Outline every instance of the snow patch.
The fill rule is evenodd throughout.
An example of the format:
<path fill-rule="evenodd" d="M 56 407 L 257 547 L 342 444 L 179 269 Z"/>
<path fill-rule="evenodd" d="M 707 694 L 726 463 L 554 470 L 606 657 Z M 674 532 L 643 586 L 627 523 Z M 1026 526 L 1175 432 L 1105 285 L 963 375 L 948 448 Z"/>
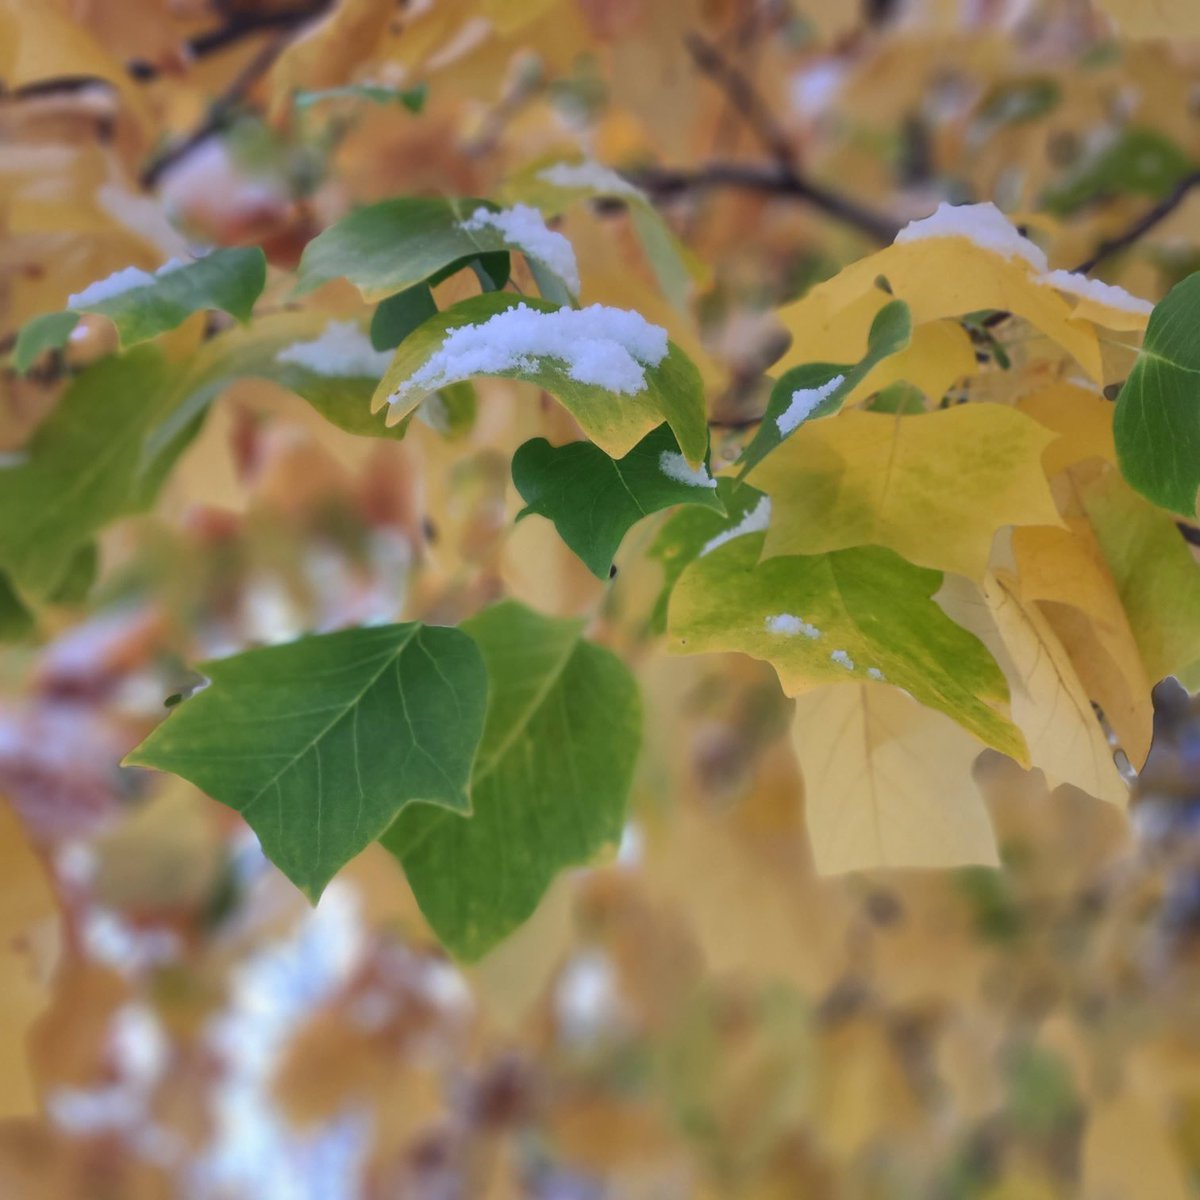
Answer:
<path fill-rule="evenodd" d="M 449 330 L 439 350 L 388 398 L 391 404 L 415 390 L 434 391 L 474 376 L 498 374 L 510 371 L 532 372 L 540 368 L 543 358 L 560 361 L 570 379 L 625 395 L 637 394 L 646 387 L 645 368 L 659 365 L 668 353 L 667 331 L 646 321 L 639 313 L 596 304 L 578 311 L 565 306 L 549 313 L 520 304 L 477 324 Z"/>
<path fill-rule="evenodd" d="M 580 288 L 579 270 L 573 247 L 565 236 L 547 227 L 541 213 L 535 208 L 521 203 L 511 208 L 497 211 L 479 207 L 468 220 L 461 223 L 460 228 L 468 232 L 491 228 L 500 232 L 507 242 L 516 246 L 529 257 L 539 260 L 563 281 L 573 295 L 578 295 Z"/>
<path fill-rule="evenodd" d="M 812 63 L 795 74 L 790 83 L 790 93 L 793 110 L 802 119 L 809 120 L 821 116 L 835 103 L 848 71 L 844 63 L 835 59 L 824 59 Z"/>
<path fill-rule="evenodd" d="M 132 266 L 120 270 L 103 279 L 91 283 L 80 292 L 69 295 L 66 307 L 70 309 L 90 308 L 106 300 L 135 289 L 153 285 L 155 281 L 191 264 L 184 260 L 172 257 L 152 274 Z"/>
<path fill-rule="evenodd" d="M 659 459 L 659 467 L 662 474 L 675 481 L 688 486 L 715 489 L 718 482 L 710 476 L 706 467 L 703 463 L 697 468 L 692 468 L 681 453 L 669 451 L 663 451 Z"/>
<path fill-rule="evenodd" d="M 956 236 L 966 238 L 974 244 L 1008 259 L 1020 258 L 1040 273 L 1048 271 L 1048 261 L 1044 252 L 1031 240 L 1021 235 L 995 204 L 990 202 L 955 206 L 944 202 L 928 217 L 910 222 L 896 235 L 895 244 L 904 244 L 925 239 Z"/>
<path fill-rule="evenodd" d="M 768 632 L 785 636 L 790 636 L 802 635 L 811 640 L 819 639 L 822 635 L 819 629 L 799 617 L 792 614 L 784 613 L 766 617 L 765 626 Z"/>
<path fill-rule="evenodd" d="M 754 508 L 745 513 L 737 525 L 720 533 L 708 541 L 701 550 L 699 557 L 704 557 L 721 546 L 734 539 L 748 534 L 765 531 L 769 524 L 771 513 L 771 499 L 764 495 Z"/>
<path fill-rule="evenodd" d="M 878 667 L 870 667 L 867 671 L 868 677 L 875 681 L 886 682 L 886 678 L 883 672 Z"/>
<path fill-rule="evenodd" d="M 391 351 L 376 351 L 362 329 L 353 321 L 329 321 L 320 336 L 314 339 L 293 343 L 276 354 L 276 361 L 283 364 L 294 364 L 325 377 L 365 377 L 378 378 L 383 375 L 391 361 Z"/>
<path fill-rule="evenodd" d="M 852 671 L 855 669 L 855 665 L 848 653 L 844 650 L 839 649 L 832 652 L 830 656 L 831 660 L 846 669 Z"/>
<path fill-rule="evenodd" d="M 1074 296 L 1091 300 L 1108 307 L 1141 315 L 1151 313 L 1154 306 L 1151 302 L 1133 295 L 1123 288 L 1090 278 L 1084 274 L 1060 269 L 1042 275 L 1039 281 Z"/>
<path fill-rule="evenodd" d="M 803 423 L 820 404 L 846 381 L 844 375 L 839 374 L 826 383 L 815 388 L 794 390 L 789 407 L 775 419 L 781 435 L 786 436 Z"/>
<path fill-rule="evenodd" d="M 555 187 L 566 189 L 588 190 L 601 195 L 642 197 L 642 192 L 613 170 L 594 161 L 586 161 L 577 163 L 557 163 L 539 172 L 537 178 Z"/>

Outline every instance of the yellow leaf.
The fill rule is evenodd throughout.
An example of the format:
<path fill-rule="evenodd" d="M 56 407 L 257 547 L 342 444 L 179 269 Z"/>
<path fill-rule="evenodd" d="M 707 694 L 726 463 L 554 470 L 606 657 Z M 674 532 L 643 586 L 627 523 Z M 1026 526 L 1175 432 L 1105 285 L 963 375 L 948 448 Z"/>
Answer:
<path fill-rule="evenodd" d="M 899 415 L 853 411 L 806 424 L 765 459 L 750 475 L 750 482 L 771 496 L 774 511 L 765 546 L 766 555 L 811 554 L 871 543 L 886 546 L 916 564 L 979 578 L 985 573 L 994 531 L 1002 525 L 1057 524 L 1059 517 L 1043 473 L 1040 456 L 1053 438 L 1033 421 L 1010 408 L 998 405 L 966 405 L 925 414 Z"/>
<path fill-rule="evenodd" d="M 817 867 L 823 874 L 880 867 L 945 867 L 998 862 L 990 818 L 971 777 L 971 765 L 981 750 L 980 744 L 946 716 L 923 707 L 900 690 L 883 684 L 825 687 L 798 697 L 791 734 L 805 782 L 807 825 Z"/>
<path fill-rule="evenodd" d="M 285 114 L 296 89 L 319 90 L 343 84 L 363 61 L 371 59 L 385 33 L 395 5 L 389 0 L 341 0 L 331 12 L 288 45 L 273 65 L 270 74 L 272 120 L 278 120 Z"/>
<path fill-rule="evenodd" d="M 1042 770 L 1051 788 L 1066 782 L 1106 801 L 1123 807 L 1129 792 L 1114 763 L 1112 750 L 1091 706 L 1091 702 L 1063 646 L 1037 607 L 1021 600 L 1015 577 L 1006 570 L 989 571 L 980 588 L 960 578 L 947 577 L 937 598 L 946 613 L 981 640 L 999 663 L 1009 683 L 1013 722 L 1025 733 L 1032 764 Z"/>
<path fill-rule="evenodd" d="M 1069 529 L 1033 527 L 1014 530 L 1012 546 L 1018 567 L 1021 596 L 1027 602 L 1039 602 L 1042 612 L 1060 639 L 1089 696 L 1100 706 L 1134 767 L 1140 769 L 1150 748 L 1153 715 L 1149 680 L 1125 610 L 1103 555 L 1087 521 L 1069 519 Z"/>
<path fill-rule="evenodd" d="M 1035 391 L 1019 400 L 1017 408 L 1061 436 L 1044 452 L 1043 463 L 1047 476 L 1053 476 L 1073 465 L 1091 458 L 1099 458 L 1116 463 L 1116 454 L 1112 429 L 1113 405 L 1098 393 L 1068 383 L 1056 383 Z"/>
<path fill-rule="evenodd" d="M 1200 9 L 1193 0 L 1097 0 L 1097 6 L 1111 17 L 1121 35 L 1131 38 L 1169 38 L 1175 40 L 1200 37 Z"/>
<path fill-rule="evenodd" d="M 8 89 L 16 89 L 50 79 L 68 77 L 99 78 L 113 85 L 124 103 L 142 124 L 149 124 L 149 115 L 143 97 L 121 64 L 115 62 L 84 28 L 70 17 L 56 0 L 0 0 L 0 75 Z"/>
<path fill-rule="evenodd" d="M 1081 498 L 1119 592 L 1149 676 L 1154 682 L 1200 662 L 1200 568 L 1171 517 L 1135 493 L 1112 468 L 1079 485 Z"/>
<path fill-rule="evenodd" d="M 1027 320 L 1074 357 L 1092 379 L 1102 378 L 1100 346 L 1094 328 L 1073 319 L 1072 307 L 1049 286 L 1040 282 L 1029 264 L 1020 258 L 1007 258 L 960 236 L 925 238 L 891 246 L 857 262 L 778 312 L 778 317 L 795 338 L 792 348 L 779 365 L 780 370 L 809 361 L 840 361 L 833 351 L 841 337 L 865 346 L 867 331 L 876 312 L 891 298 L 901 298 L 910 305 L 914 325 L 988 309 L 1006 310 Z M 875 284 L 880 276 L 887 280 L 891 296 Z M 829 337 L 829 329 L 840 326 L 838 337 Z"/>
<path fill-rule="evenodd" d="M 1171 1141 L 1164 1114 L 1139 1096 L 1126 1094 L 1094 1107 L 1090 1114 L 1082 1146 L 1083 1197 L 1087 1200 L 1150 1200 L 1185 1200 L 1195 1194 L 1186 1177 L 1183 1163 Z"/>
<path fill-rule="evenodd" d="M 0 891 L 0 938 L 3 986 L 0 990 L 0 1028 L 5 1033 L 0 1043 L 0 1078 L 5 1082 L 0 1091 L 0 1118 L 30 1115 L 37 1111 L 37 1096 L 28 1061 L 27 1033 L 49 999 L 45 976 L 31 950 L 58 936 L 53 895 L 42 864 L 29 845 L 21 825 L 7 804 L 0 800 L 0 845 L 3 849 Z"/>

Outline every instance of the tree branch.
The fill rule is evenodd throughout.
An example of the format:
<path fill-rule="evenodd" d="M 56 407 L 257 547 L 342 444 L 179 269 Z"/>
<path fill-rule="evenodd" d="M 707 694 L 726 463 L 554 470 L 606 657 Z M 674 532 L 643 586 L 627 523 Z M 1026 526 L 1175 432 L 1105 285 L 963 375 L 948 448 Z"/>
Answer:
<path fill-rule="evenodd" d="M 248 13 L 233 18 L 225 25 L 191 39 L 184 44 L 185 62 L 200 59 L 219 52 L 245 39 L 261 33 L 275 31 L 286 32 L 321 15 L 332 6 L 332 0 L 309 0 L 294 8 L 260 14 Z M 126 63 L 126 70 L 135 81 L 150 82 L 164 74 L 163 68 L 153 63 L 142 60 L 134 60 Z"/>
<path fill-rule="evenodd" d="M 1193 190 L 1200 185 L 1200 169 L 1184 177 L 1168 195 L 1122 232 L 1101 243 L 1093 255 L 1074 269 L 1082 273 L 1090 272 L 1101 262 L 1116 253 L 1130 246 L 1174 212 Z"/>
<path fill-rule="evenodd" d="M 625 178 L 657 199 L 667 199 L 693 191 L 723 186 L 770 193 L 809 204 L 826 215 L 858 230 L 880 244 L 891 244 L 900 225 L 887 215 L 879 213 L 851 198 L 794 172 L 756 164 L 712 163 L 694 170 L 651 168 L 625 173 Z"/>
<path fill-rule="evenodd" d="M 811 180 L 804 174 L 787 133 L 777 124 L 771 110 L 750 79 L 712 44 L 695 32 L 685 37 L 685 45 L 698 69 L 724 91 L 732 105 L 770 155 L 772 165 L 713 163 L 697 170 L 649 169 L 629 174 L 629 180 L 660 200 L 692 191 L 724 186 L 771 193 L 804 202 L 884 245 L 892 241 L 899 227 L 896 221 L 834 190 Z"/>

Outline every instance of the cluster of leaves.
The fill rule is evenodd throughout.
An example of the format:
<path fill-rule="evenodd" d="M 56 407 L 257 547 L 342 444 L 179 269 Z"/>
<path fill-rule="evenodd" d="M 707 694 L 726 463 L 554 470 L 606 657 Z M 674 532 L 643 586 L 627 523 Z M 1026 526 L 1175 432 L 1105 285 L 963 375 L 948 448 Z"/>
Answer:
<path fill-rule="evenodd" d="M 312 900 L 362 852 L 391 856 L 441 943 L 463 962 L 482 958 L 532 916 L 562 869 L 594 861 L 620 840 L 639 769 L 652 775 L 675 748 L 643 733 L 664 655 L 743 655 L 769 664 L 769 707 L 803 779 L 807 836 L 820 871 L 998 863 L 1001 847 L 971 770 L 985 747 L 1118 806 L 1151 747 L 1151 684 L 1170 674 L 1194 683 L 1200 664 L 1200 571 L 1182 534 L 1195 529 L 1200 446 L 1195 390 L 1200 278 L 1164 260 L 1163 278 L 1183 277 L 1149 317 L 1127 296 L 1050 276 L 1036 256 L 950 234 L 902 241 L 834 270 L 795 300 L 795 278 L 771 293 L 770 318 L 792 341 L 736 421 L 722 420 L 723 380 L 690 323 L 697 296 L 719 308 L 721 294 L 645 193 L 603 166 L 537 150 L 520 153 L 499 182 L 462 182 L 454 199 L 395 181 L 314 237 L 309 207 L 274 196 L 289 215 L 285 247 L 243 226 L 208 239 L 229 244 L 114 289 L 84 287 L 104 271 L 77 257 L 70 278 L 22 284 L 10 364 L 15 375 L 67 381 L 53 408 L 0 474 L 0 633 L 20 640 L 53 627 L 97 583 L 98 539 L 124 535 L 136 514 L 171 513 L 170 490 L 199 439 L 238 408 L 226 391 L 253 379 L 290 391 L 339 431 L 469 478 L 501 513 L 493 541 L 555 534 L 582 568 L 587 603 L 565 601 L 550 576 L 522 589 L 492 573 L 492 543 L 454 572 L 363 617 L 307 621 L 305 635 L 281 642 L 276 629 L 180 639 L 221 649 L 125 761 L 185 778 L 248 821 L 269 858 Z M 565 359 L 526 356 L 495 372 L 502 382 L 437 381 L 428 368 L 453 334 L 518 307 L 548 315 L 598 300 L 628 306 L 671 332 L 669 349 L 632 395 L 578 380 Z M 1049 177 L 1029 172 L 1030 235 L 1068 264 L 1108 235 L 1095 216 L 1107 203 L 1159 204 L 1193 178 L 1191 157 L 1144 113 Z M 426 90 L 349 82 L 354 59 L 387 38 L 391 4 L 345 2 L 273 63 L 269 106 L 278 119 L 333 141 L 362 109 L 419 127 Z M 1103 56 L 1074 79 L 1011 77 L 973 41 L 972 62 L 989 78 L 956 141 L 982 182 L 1041 138 L 1090 132 Z M 13 87 L 34 86 L 47 59 L 102 75 L 71 23 L 0 3 L 0 72 Z M 270 160 L 303 200 L 312 192 L 312 148 L 248 121 L 226 133 L 230 157 Z M 486 219 L 513 205 L 531 206 L 575 239 L 583 286 Z M 437 4 L 406 25 L 407 80 L 458 34 L 471 4 Z M 1012 1108 L 1028 1093 L 1057 1095 L 1054 1071 L 1033 1051 L 1013 1054 Z M 504 36 L 552 40 L 539 22 L 555 5 L 484 6 Z M 910 55 L 888 92 L 889 108 L 928 84 L 928 62 Z M 595 232 L 614 212 L 646 279 L 608 264 L 617 239 Z M 711 1121 L 716 1108 L 679 1067 L 682 1120 Z M 11 220 L 39 232 L 38 191 L 16 188 Z M 674 1042 L 685 1059 L 716 1022 L 699 1010 Z M 617 167 L 636 163 L 617 121 L 600 144 Z M 863 53 L 863 78 L 907 52 L 884 44 Z M 832 179 L 870 136 L 856 136 L 821 166 Z M 108 72 L 138 121 L 146 116 L 123 71 Z M 872 100 L 848 88 L 846 112 L 869 126 Z M 589 95 L 581 74 L 556 93 L 579 107 Z M 454 504 L 432 504 L 422 516 L 454 523 Z M 1157 21 L 1113 0 L 1118 19 Z M 411 575 L 432 580 L 437 566 L 418 560 Z M 1066 1123 L 1069 1096 L 1045 1121 Z"/>
<path fill-rule="evenodd" d="M 1136 770 L 1149 747 L 1149 681 L 1200 661 L 1200 579 L 1168 513 L 1194 518 L 1200 446 L 1192 383 L 1200 364 L 1188 330 L 1200 308 L 1200 275 L 1181 282 L 1154 313 L 1114 411 L 1087 383 L 1053 379 L 1071 370 L 1104 384 L 1103 339 L 1137 332 L 1145 317 L 1119 297 L 1060 294 L 1053 279 L 1012 248 L 936 232 L 858 261 L 778 314 L 794 339 L 753 437 L 726 450 L 732 473 L 709 487 L 704 387 L 697 367 L 675 344 L 631 397 L 576 380 L 564 359 L 524 356 L 497 372 L 552 393 L 590 441 L 555 446 L 538 437 L 516 450 L 511 473 L 529 513 L 548 518 L 593 574 L 606 579 L 625 534 L 644 517 L 672 508 L 651 553 L 669 565 L 668 645 L 685 654 L 736 651 L 769 661 L 796 704 L 795 741 L 810 792 L 810 834 L 823 868 L 995 862 L 995 845 L 968 767 L 982 745 L 1118 804 L 1126 793 L 1093 701 Z M 400 860 L 433 927 L 455 953 L 474 958 L 528 917 L 555 873 L 618 839 L 640 737 L 636 683 L 613 653 L 582 640 L 582 628 L 506 602 L 451 630 L 411 623 L 317 635 L 200 666 L 212 688 L 188 701 L 127 760 L 180 774 L 243 814 L 274 861 L 314 900 L 340 867 L 378 838 Z M 547 314 L 574 302 L 569 281 L 527 252 L 542 301 L 505 290 L 518 244 L 497 226 L 465 219 L 494 203 L 400 197 L 355 211 L 311 241 L 299 261 L 297 295 L 346 278 L 374 308 L 370 353 L 395 350 L 381 381 L 369 358 L 322 349 L 331 326 L 313 312 L 251 319 L 267 277 L 261 250 L 223 250 L 25 325 L 13 351 L 18 370 L 64 345 L 84 312 L 112 321 L 122 350 L 81 371 L 21 462 L 0 478 L 0 561 L 10 605 L 59 595 L 97 534 L 116 517 L 148 507 L 220 391 L 240 376 L 270 378 L 303 397 L 345 431 L 399 437 L 424 401 L 436 400 L 450 432 L 471 421 L 475 398 L 409 385 L 454 332 L 517 306 Z M 145 343 L 212 309 L 248 325 L 213 337 L 179 370 Z M 1018 362 L 973 352 L 963 318 L 992 312 L 988 327 L 1025 321 L 1039 338 Z M 505 195 L 560 209 L 565 199 L 541 171 L 515 177 Z M 465 271 L 485 289 L 439 312 L 431 289 Z M 896 409 L 885 398 L 901 383 L 915 399 Z M 992 548 L 999 529 L 1011 529 L 1008 550 Z M 846 361 L 811 361 L 818 346 Z"/>

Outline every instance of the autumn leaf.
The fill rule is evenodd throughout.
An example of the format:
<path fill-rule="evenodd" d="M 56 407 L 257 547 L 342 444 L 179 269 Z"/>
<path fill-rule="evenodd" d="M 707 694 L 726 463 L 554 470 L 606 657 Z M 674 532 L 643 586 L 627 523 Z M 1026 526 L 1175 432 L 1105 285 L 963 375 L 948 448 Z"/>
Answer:
<path fill-rule="evenodd" d="M 713 548 L 685 570 L 672 592 L 667 620 L 672 651 L 689 654 L 735 651 L 768 661 L 776 668 L 785 692 L 793 696 L 822 684 L 874 680 L 906 689 L 919 701 L 946 714 L 984 742 L 1022 760 L 1026 755 L 1023 738 L 1007 716 L 1008 691 L 999 668 L 981 641 L 949 620 L 931 599 L 943 580 L 940 573 L 911 565 L 889 550 L 868 546 L 809 556 L 782 556 L 758 561 L 764 536 L 750 533 Z"/>
<path fill-rule="evenodd" d="M 533 382 L 555 396 L 579 423 L 584 432 L 610 457 L 622 458 L 652 429 L 666 419 L 685 458 L 694 465 L 703 459 L 709 442 L 699 373 L 683 351 L 668 342 L 665 333 L 635 314 L 606 309 L 563 310 L 549 302 L 496 293 L 465 300 L 425 322 L 403 342 L 374 395 L 373 408 L 390 405 L 389 423 L 399 421 L 442 385 L 477 375 L 491 375 Z M 567 361 L 565 355 L 578 351 L 587 355 L 586 360 Z"/>
<path fill-rule="evenodd" d="M 797 697 L 791 737 L 804 776 L 806 824 L 817 868 L 824 874 L 877 868 L 950 867 L 971 864 L 998 865 L 998 857 L 989 814 L 971 776 L 971 765 L 981 750 L 979 742 L 952 720 L 917 703 L 898 688 L 866 682 L 857 686 L 822 687 Z"/>
<path fill-rule="evenodd" d="M 749 482 L 772 497 L 773 519 L 766 541 L 765 554 L 812 554 L 872 543 L 888 547 L 916 564 L 979 578 L 985 570 L 994 532 L 1002 526 L 1056 524 L 1059 516 L 1042 471 L 1041 454 L 1054 439 L 1030 419 L 1001 405 L 972 405 L 912 416 L 848 411 L 835 420 L 808 423 L 751 473 Z"/>

